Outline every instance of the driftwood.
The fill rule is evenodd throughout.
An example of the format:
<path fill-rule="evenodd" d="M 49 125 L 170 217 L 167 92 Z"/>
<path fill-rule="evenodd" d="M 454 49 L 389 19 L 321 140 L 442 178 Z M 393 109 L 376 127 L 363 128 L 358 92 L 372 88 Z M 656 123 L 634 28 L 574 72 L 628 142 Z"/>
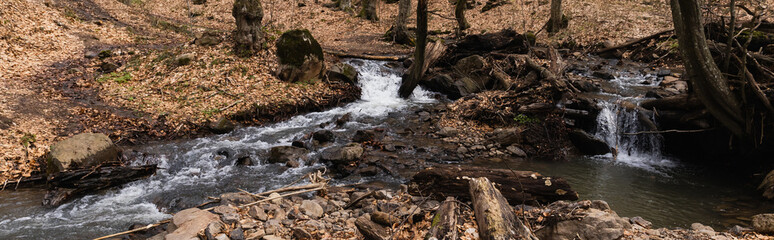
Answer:
<path fill-rule="evenodd" d="M 338 51 L 329 50 L 325 50 L 325 53 L 327 53 L 335 56 L 341 58 L 354 58 L 370 60 L 385 61 L 401 61 L 405 60 L 409 57 L 407 56 L 387 56 L 375 55 L 359 54 L 349 53 Z"/>
<path fill-rule="evenodd" d="M 516 239 L 537 240 L 530 229 L 519 219 L 515 215 L 515 213 L 507 201 L 493 183 L 483 176 L 482 178 L 474 178 L 469 180 L 469 188 L 479 232 L 480 239 L 487 240 L 497 240 Z"/>
<path fill-rule="evenodd" d="M 43 201 L 43 205 L 48 206 L 58 206 L 74 197 L 80 196 L 95 191 L 117 186 L 149 176 L 156 172 L 157 167 L 154 163 L 153 165 L 137 166 L 117 166 L 101 167 L 94 169 L 85 169 L 59 173 L 49 180 L 49 184 L 54 188 L 47 193 Z"/>
<path fill-rule="evenodd" d="M 376 223 L 364 217 L 360 217 L 356 219 L 355 224 L 359 232 L 363 235 L 365 240 L 383 240 L 390 239 L 390 235 L 387 229 Z"/>
<path fill-rule="evenodd" d="M 467 167 L 463 168 L 452 166 L 429 168 L 421 171 L 412 178 L 411 183 L 417 185 L 409 190 L 416 194 L 421 193 L 425 195 L 431 194 L 438 199 L 443 199 L 448 196 L 452 196 L 462 200 L 471 200 L 467 183 L 459 180 L 465 177 L 486 177 L 495 183 L 501 186 L 502 193 L 507 200 L 515 204 L 527 204 L 548 203 L 560 200 L 577 200 L 578 196 L 564 179 L 560 178 L 545 177 L 538 173 L 527 171 L 514 171 L 499 169 L 492 169 L 476 167 Z"/>
<path fill-rule="evenodd" d="M 454 240 L 458 239 L 458 235 L 456 227 L 458 222 L 459 215 L 458 214 L 458 205 L 455 198 L 449 196 L 440 206 L 436 212 L 429 230 L 425 239 L 450 240 Z"/>

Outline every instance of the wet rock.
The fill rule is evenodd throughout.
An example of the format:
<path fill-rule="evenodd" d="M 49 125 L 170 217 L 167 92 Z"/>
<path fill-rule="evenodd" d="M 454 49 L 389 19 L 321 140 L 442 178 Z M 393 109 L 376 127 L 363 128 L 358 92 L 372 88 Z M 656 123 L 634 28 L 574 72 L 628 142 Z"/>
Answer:
<path fill-rule="evenodd" d="M 82 133 L 59 142 L 51 146 L 50 156 L 47 160 L 47 166 L 46 171 L 50 174 L 81 168 L 88 168 L 93 167 L 117 160 L 119 152 L 117 147 L 110 139 L 107 135 L 96 133 Z"/>
<path fill-rule="evenodd" d="M 370 130 L 357 130 L 354 135 L 352 139 L 353 142 L 357 142 L 359 143 L 373 141 L 375 138 L 376 133 L 374 131 Z"/>
<path fill-rule="evenodd" d="M 206 227 L 211 223 L 220 221 L 217 215 L 197 208 L 191 208 L 179 212 L 173 216 L 172 223 L 176 229 L 173 232 L 166 235 L 164 239 L 171 240 L 188 240 L 194 238 L 198 238 L 198 232 Z"/>
<path fill-rule="evenodd" d="M 218 32 L 214 31 L 203 31 L 195 34 L 195 37 L 194 44 L 202 46 L 214 46 L 220 44 L 222 40 L 221 41 L 220 35 Z"/>
<path fill-rule="evenodd" d="M 345 114 L 339 118 L 335 120 L 336 125 L 339 127 L 340 127 L 347 123 L 347 122 L 351 121 L 351 113 L 347 113 Z"/>
<path fill-rule="evenodd" d="M 374 196 L 376 199 L 383 200 L 387 200 L 392 199 L 393 196 L 392 193 L 386 190 L 377 190 L 379 191 L 375 191 Z"/>
<path fill-rule="evenodd" d="M 321 131 L 314 132 L 311 139 L 316 140 L 322 143 L 335 141 L 335 136 L 333 132 L 329 130 L 319 130 Z"/>
<path fill-rule="evenodd" d="M 602 200 L 592 200 L 590 206 L 592 208 L 597 209 L 603 211 L 612 211 L 608 203 Z"/>
<path fill-rule="evenodd" d="M 280 67 L 278 76 L 281 80 L 290 82 L 307 81 L 314 79 L 319 79 L 324 70 L 324 58 L 322 48 L 309 31 L 305 30 L 293 30 L 283 33 L 277 42 L 277 54 L 280 63 Z"/>
<path fill-rule="evenodd" d="M 222 233 L 225 227 L 224 223 L 218 222 L 210 222 L 205 229 L 205 235 L 208 240 L 212 240 L 216 239 L 216 236 Z"/>
<path fill-rule="evenodd" d="M 770 213 L 766 213 L 768 214 L 759 214 L 752 217 L 752 225 L 753 229 L 755 232 L 764 233 L 774 233 L 774 214 Z"/>
<path fill-rule="evenodd" d="M 747 232 L 749 232 L 753 230 L 750 228 L 742 227 L 738 225 L 735 225 L 729 229 L 728 232 L 735 235 L 741 235 Z"/>
<path fill-rule="evenodd" d="M 367 166 L 357 170 L 357 174 L 358 173 L 362 176 L 366 177 L 370 176 L 374 176 L 378 174 L 378 168 L 374 166 Z"/>
<path fill-rule="evenodd" d="M 401 220 L 396 217 L 384 212 L 377 211 L 371 214 L 371 220 L 376 223 L 386 226 L 393 226 L 391 225 L 401 222 L 399 221 Z"/>
<path fill-rule="evenodd" d="M 430 120 L 431 118 L 431 116 L 429 112 L 423 111 L 418 113 L 419 117 L 419 121 L 422 122 L 426 122 Z"/>
<path fill-rule="evenodd" d="M 324 212 L 322 207 L 316 202 L 311 200 L 305 200 L 302 202 L 300 207 L 303 213 L 313 219 L 317 219 L 321 217 L 322 217 L 323 213 Z"/>
<path fill-rule="evenodd" d="M 348 162 L 360 159 L 364 153 L 364 149 L 359 144 L 355 143 L 351 143 L 341 147 L 334 147 L 324 150 L 321 154 L 321 158 L 323 161 L 336 162 Z"/>
<path fill-rule="evenodd" d="M 615 79 L 615 76 L 611 73 L 607 71 L 603 71 L 599 70 L 601 71 L 594 71 L 592 74 L 592 76 L 598 78 L 606 80 L 610 80 Z"/>
<path fill-rule="evenodd" d="M 193 61 L 195 57 L 194 55 L 190 53 L 185 53 L 187 54 L 182 54 L 175 57 L 174 59 L 174 63 L 178 66 L 184 66 L 189 64 Z"/>
<path fill-rule="evenodd" d="M 456 151 L 457 151 L 458 154 L 466 154 L 470 151 L 466 148 L 467 147 L 461 146 L 459 147 L 458 147 Z"/>
<path fill-rule="evenodd" d="M 241 157 L 240 157 L 236 160 L 235 165 L 240 166 L 251 166 L 255 164 L 250 156 L 243 156 Z"/>
<path fill-rule="evenodd" d="M 268 159 L 268 163 L 286 163 L 292 160 L 306 160 L 308 152 L 307 149 L 291 146 L 280 146 L 274 147 L 270 150 L 270 155 Z"/>
<path fill-rule="evenodd" d="M 458 135 L 459 131 L 455 128 L 451 127 L 445 127 L 438 131 L 438 135 L 442 136 L 443 137 L 452 137 Z"/>
<path fill-rule="evenodd" d="M 712 236 L 716 235 L 716 233 L 712 227 L 707 226 L 700 223 L 695 223 L 691 224 L 691 229 L 699 233 L 707 234 L 708 235 Z"/>
<path fill-rule="evenodd" d="M 519 157 L 523 158 L 528 156 L 527 155 L 526 152 L 517 146 L 515 145 L 511 145 L 506 148 L 513 156 Z"/>
<path fill-rule="evenodd" d="M 295 160 L 291 160 L 285 163 L 286 168 L 287 167 L 292 168 L 296 168 L 301 166 L 301 163 Z"/>
<path fill-rule="evenodd" d="M 561 221 L 554 225 L 548 226 L 535 232 L 536 236 L 540 239 L 575 239 L 577 238 L 591 240 L 612 240 L 621 238 L 627 229 L 631 229 L 630 223 L 613 212 L 603 211 L 591 208 L 584 213 L 586 214 L 580 221 L 573 219 Z"/>
<path fill-rule="evenodd" d="M 652 227 L 652 223 L 651 222 L 646 220 L 641 217 L 637 216 L 637 217 L 630 218 L 629 220 L 631 224 L 635 224 L 647 229 L 649 229 Z"/>
<path fill-rule="evenodd" d="M 218 134 L 222 134 L 230 132 L 234 130 L 235 128 L 235 124 L 230 120 L 225 117 L 220 117 L 217 121 L 210 125 L 210 127 L 211 131 Z"/>
<path fill-rule="evenodd" d="M 588 155 L 600 155 L 610 153 L 610 147 L 604 141 L 600 140 L 584 131 L 580 130 L 575 130 L 569 133 L 569 137 L 572 142 L 581 153 Z"/>
<path fill-rule="evenodd" d="M 231 193 L 225 193 L 219 196 L 221 200 L 221 204 L 225 205 L 229 205 L 238 206 L 244 204 L 250 203 L 254 201 L 253 197 L 245 193 L 239 192 L 235 192 Z"/>
<path fill-rule="evenodd" d="M 344 63 L 337 63 L 328 70 L 328 79 L 333 80 L 341 81 L 353 84 L 357 84 L 359 74 L 357 70 L 352 66 L 348 64 Z"/>

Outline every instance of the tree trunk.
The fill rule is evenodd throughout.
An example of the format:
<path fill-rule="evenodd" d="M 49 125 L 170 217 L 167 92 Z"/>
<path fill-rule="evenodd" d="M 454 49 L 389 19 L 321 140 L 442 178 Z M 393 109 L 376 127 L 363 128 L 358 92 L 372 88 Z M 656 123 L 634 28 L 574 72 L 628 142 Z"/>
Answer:
<path fill-rule="evenodd" d="M 455 8 L 455 14 L 458 25 L 458 29 L 459 33 L 463 33 L 462 32 L 470 27 L 469 23 L 466 21 L 465 14 L 466 4 L 467 6 L 467 0 L 457 0 Z"/>
<path fill-rule="evenodd" d="M 348 11 L 346 12 L 352 11 L 352 5 L 351 0 L 339 0 L 339 6 L 338 4 L 339 9 L 343 10 L 344 11 Z"/>
<path fill-rule="evenodd" d="M 378 15 L 377 12 L 377 5 L 379 4 L 379 0 L 362 0 L 361 2 L 362 8 L 358 16 L 373 21 L 379 21 Z"/>
<path fill-rule="evenodd" d="M 470 195 L 472 196 L 472 202 L 475 216 L 478 227 L 480 239 L 485 240 L 501 240 L 514 239 L 537 240 L 530 229 L 519 219 L 515 215 L 514 211 L 500 192 L 487 178 L 473 178 L 469 180 Z"/>
<path fill-rule="evenodd" d="M 244 57 L 251 56 L 261 49 L 264 41 L 264 39 L 261 22 L 263 17 L 263 11 L 259 0 L 236 0 L 233 5 L 232 14 L 236 21 L 235 46 L 235 51 L 236 55 Z"/>
<path fill-rule="evenodd" d="M 726 80 L 714 61 L 707 44 L 703 26 L 699 4 L 696 0 L 670 0 L 675 30 L 678 37 L 679 47 L 689 80 L 697 96 L 711 114 L 723 124 L 735 136 L 743 138 L 747 134 L 739 102 L 730 89 Z"/>
<path fill-rule="evenodd" d="M 396 18 L 396 22 L 392 29 L 390 34 L 392 35 L 394 42 L 401 44 L 414 45 L 414 38 L 407 28 L 407 23 L 410 12 L 411 0 L 400 0 L 399 5 L 399 12 Z"/>
<path fill-rule="evenodd" d="M 417 38 L 415 50 L 415 59 L 413 65 L 414 66 L 409 73 L 408 78 L 404 78 L 399 91 L 400 98 L 408 98 L 416 87 L 424 74 L 424 70 L 423 66 L 425 65 L 425 52 L 427 41 L 427 27 L 428 23 L 427 14 L 427 0 L 419 0 L 417 7 Z"/>
<path fill-rule="evenodd" d="M 459 216 L 457 212 L 458 210 L 458 205 L 454 197 L 448 197 L 440 206 L 436 212 L 429 230 L 425 239 L 430 239 L 434 238 L 437 240 L 456 240 L 458 235 L 456 228 Z"/>
<path fill-rule="evenodd" d="M 562 27 L 562 19 L 561 0 L 552 0 L 551 2 L 550 13 L 550 17 L 548 27 L 547 29 L 549 33 L 555 33 L 559 31 Z"/>

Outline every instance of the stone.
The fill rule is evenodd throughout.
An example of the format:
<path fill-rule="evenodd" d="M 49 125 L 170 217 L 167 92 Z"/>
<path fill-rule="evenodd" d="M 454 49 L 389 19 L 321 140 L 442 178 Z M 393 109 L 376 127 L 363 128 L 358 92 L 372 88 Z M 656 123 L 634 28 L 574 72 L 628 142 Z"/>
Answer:
<path fill-rule="evenodd" d="M 107 135 L 98 133 L 82 133 L 59 142 L 50 147 L 50 154 L 47 160 L 47 166 L 46 171 L 50 174 L 81 168 L 89 168 L 117 160 L 119 155 L 119 151 L 116 145 L 110 139 Z"/>
<path fill-rule="evenodd" d="M 237 227 L 229 232 L 229 234 L 228 234 L 231 239 L 232 240 L 245 240 L 245 235 L 243 229 L 239 227 Z"/>
<path fill-rule="evenodd" d="M 376 133 L 374 131 L 370 130 L 357 130 L 352 138 L 353 143 L 354 142 L 362 143 L 364 142 L 373 141 L 375 138 Z"/>
<path fill-rule="evenodd" d="M 423 111 L 418 113 L 419 117 L 419 121 L 422 122 L 426 122 L 430 120 L 431 118 L 431 117 L 430 113 L 426 111 Z"/>
<path fill-rule="evenodd" d="M 196 33 L 195 36 L 194 44 L 202 46 L 214 46 L 220 44 L 222 41 L 219 33 L 215 31 L 202 31 Z"/>
<path fill-rule="evenodd" d="M 291 168 L 296 168 L 301 166 L 301 163 L 295 160 L 291 160 L 287 162 L 286 162 L 285 166 Z"/>
<path fill-rule="evenodd" d="M 306 160 L 308 152 L 308 149 L 291 146 L 279 146 L 271 148 L 270 153 L 268 160 L 269 163 L 285 163 L 292 160 Z"/>
<path fill-rule="evenodd" d="M 759 214 L 752 217 L 752 227 L 755 232 L 764 233 L 774 233 L 774 214 L 772 213 L 768 213 L 766 214 Z"/>
<path fill-rule="evenodd" d="M 580 152 L 586 155 L 601 155 L 606 154 L 611 152 L 610 148 L 607 143 L 581 130 L 574 130 L 569 133 L 569 137 L 571 141 L 576 147 Z"/>
<path fill-rule="evenodd" d="M 218 221 L 219 222 L 213 222 L 209 223 L 205 229 L 205 235 L 208 240 L 213 240 L 218 235 L 222 233 L 225 227 L 226 226 L 222 223 Z"/>
<path fill-rule="evenodd" d="M 252 206 L 248 211 L 248 215 L 253 218 L 261 221 L 265 221 L 268 220 L 268 216 L 264 210 L 264 209 L 257 206 Z"/>
<path fill-rule="evenodd" d="M 175 214 L 172 219 L 172 223 L 176 229 L 165 236 L 165 239 L 170 240 L 189 240 L 193 238 L 198 238 L 198 233 L 200 231 L 214 222 L 219 222 L 219 217 L 215 214 L 196 208 L 189 208 L 181 211 Z"/>
<path fill-rule="evenodd" d="M 478 55 L 472 55 L 459 60 L 454 66 L 455 70 L 461 73 L 470 73 L 475 71 L 482 70 L 487 66 L 486 60 L 482 57 Z"/>
<path fill-rule="evenodd" d="M 227 205 L 221 205 L 213 208 L 213 212 L 223 215 L 224 214 L 231 213 L 235 213 L 238 211 L 235 208 Z"/>
<path fill-rule="evenodd" d="M 309 200 L 305 200 L 302 202 L 300 207 L 303 213 L 313 219 L 317 219 L 321 217 L 322 217 L 324 211 L 322 207 L 317 203 L 315 201 Z"/>
<path fill-rule="evenodd" d="M 638 217 L 633 217 L 629 219 L 630 223 L 638 225 L 644 228 L 649 229 L 652 227 L 652 223 L 651 222 L 646 220 L 641 217 L 637 216 Z"/>
<path fill-rule="evenodd" d="M 234 130 L 235 128 L 235 124 L 230 120 L 225 117 L 220 117 L 217 121 L 209 125 L 212 132 L 219 134 L 222 134 L 230 132 Z"/>
<path fill-rule="evenodd" d="M 228 236 L 224 233 L 222 233 L 218 235 L 215 238 L 215 240 L 230 240 Z"/>
<path fill-rule="evenodd" d="M 97 58 L 99 54 L 98 52 L 94 51 L 87 51 L 84 55 L 85 58 L 90 59 Z"/>
<path fill-rule="evenodd" d="M 314 132 L 311 139 L 316 140 L 322 143 L 327 142 L 331 142 L 335 141 L 335 136 L 332 131 L 328 130 L 319 130 L 321 131 Z"/>
<path fill-rule="evenodd" d="M 235 162 L 235 165 L 238 166 L 250 166 L 254 165 L 254 162 L 250 156 L 241 156 L 243 157 L 239 157 Z"/>
<path fill-rule="evenodd" d="M 324 58 L 322 49 L 320 45 L 314 38 L 308 30 L 304 29 L 299 29 L 286 32 L 278 39 L 276 46 L 280 65 L 278 75 L 281 80 L 291 82 L 307 81 L 321 78 L 324 68 Z"/>
<path fill-rule="evenodd" d="M 351 113 L 347 113 L 343 115 L 335 120 L 336 125 L 340 127 L 347 123 L 347 122 L 351 121 Z"/>
<path fill-rule="evenodd" d="M 99 71 L 103 73 L 111 73 L 116 71 L 120 66 L 114 63 L 109 62 L 105 61 L 107 62 L 102 62 L 99 67 Z"/>
<path fill-rule="evenodd" d="M 247 193 L 239 192 L 234 192 L 230 193 L 225 193 L 220 195 L 219 197 L 221 200 L 221 204 L 226 205 L 232 205 L 236 206 L 253 202 L 254 198 L 248 194 Z"/>
<path fill-rule="evenodd" d="M 741 235 L 747 232 L 753 231 L 751 230 L 753 229 L 743 227 L 738 225 L 735 225 L 729 229 L 728 232 L 735 235 Z"/>
<path fill-rule="evenodd" d="M 458 147 L 456 151 L 457 151 L 458 154 L 466 154 L 470 151 L 466 148 L 467 147 L 461 146 L 459 147 Z"/>
<path fill-rule="evenodd" d="M 443 137 L 452 137 L 458 135 L 459 131 L 455 128 L 451 127 L 445 127 L 438 131 L 438 135 L 442 136 Z"/>
<path fill-rule="evenodd" d="M 260 0 L 235 0 L 232 9 L 232 16 L 234 17 L 236 24 L 236 30 L 234 36 L 235 43 L 234 48 L 236 55 L 243 57 L 251 56 L 263 48 L 264 38 L 263 26 L 261 22 L 263 18 L 263 11 Z"/>
<path fill-rule="evenodd" d="M 312 239 L 312 235 L 303 229 L 301 228 L 293 228 L 292 233 L 292 238 L 296 240 L 310 240 Z"/>
<path fill-rule="evenodd" d="M 271 203 L 278 205 L 282 203 L 282 198 L 280 194 L 278 193 L 273 193 L 269 195 L 269 196 Z"/>
<path fill-rule="evenodd" d="M 506 148 L 513 156 L 519 157 L 523 158 L 528 156 L 527 155 L 526 152 L 517 146 L 515 145 L 511 145 Z"/>
<path fill-rule="evenodd" d="M 373 222 L 386 226 L 392 226 L 392 225 L 400 222 L 400 219 L 394 216 L 384 212 L 378 211 L 371 213 L 371 218 L 370 218 Z"/>
<path fill-rule="evenodd" d="M 428 80 L 419 83 L 430 90 L 442 93 L 446 95 L 450 99 L 454 100 L 463 97 L 463 91 L 457 83 L 450 75 L 446 74 L 440 74 L 434 76 Z"/>
<path fill-rule="evenodd" d="M 522 130 L 518 128 L 508 128 L 506 129 L 496 129 L 493 134 L 490 140 L 496 143 L 500 144 L 500 146 L 508 146 L 522 142 Z"/>
<path fill-rule="evenodd" d="M 221 215 L 221 219 L 224 223 L 229 224 L 237 223 L 239 221 L 240 217 L 238 213 L 225 213 Z"/>
<path fill-rule="evenodd" d="M 535 232 L 536 236 L 540 239 L 575 239 L 577 238 L 587 240 L 612 240 L 621 238 L 627 230 L 632 228 L 630 223 L 613 212 L 603 211 L 591 208 L 586 211 L 586 215 L 580 220 L 573 219 L 561 221 L 553 225 L 541 229 Z"/>
<path fill-rule="evenodd" d="M 282 227 L 281 222 L 281 220 L 275 219 L 270 219 L 264 223 L 264 229 L 267 235 L 268 234 L 273 234 L 277 233 L 277 229 L 278 230 Z"/>
<path fill-rule="evenodd" d="M 355 84 L 358 82 L 359 72 L 352 66 L 348 64 L 344 63 L 337 63 L 330 68 L 327 73 L 329 80 L 335 80 Z"/>
<path fill-rule="evenodd" d="M 206 0 L 193 0 L 192 3 L 192 4 L 197 5 L 201 5 L 206 3 Z"/>
<path fill-rule="evenodd" d="M 351 143 L 341 147 L 337 147 L 329 148 L 325 150 L 321 153 L 321 160 L 325 161 L 334 162 L 349 162 L 360 159 L 365 151 L 360 144 L 355 143 Z"/>
<path fill-rule="evenodd" d="M 708 235 L 712 236 L 716 235 L 716 233 L 712 227 L 707 226 L 700 223 L 692 223 L 691 225 L 691 229 L 699 233 L 707 234 Z"/>
<path fill-rule="evenodd" d="M 262 237 L 262 240 L 284 240 L 283 238 L 273 235 L 266 235 Z"/>
<path fill-rule="evenodd" d="M 392 193 L 386 190 L 377 190 L 379 191 L 375 191 L 374 196 L 377 199 L 383 200 L 387 200 L 392 199 L 393 196 Z"/>
<path fill-rule="evenodd" d="M 191 53 L 185 53 L 187 54 L 182 54 L 175 57 L 174 60 L 175 65 L 180 66 L 188 65 L 189 64 L 194 60 L 195 56 Z"/>

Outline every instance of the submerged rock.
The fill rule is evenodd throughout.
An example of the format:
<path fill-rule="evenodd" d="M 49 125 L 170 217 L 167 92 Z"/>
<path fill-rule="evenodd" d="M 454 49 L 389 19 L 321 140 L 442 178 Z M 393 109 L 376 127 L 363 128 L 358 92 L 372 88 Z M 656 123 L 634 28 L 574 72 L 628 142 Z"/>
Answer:
<path fill-rule="evenodd" d="M 286 163 L 292 160 L 305 160 L 308 153 L 307 149 L 291 146 L 280 146 L 274 147 L 270 150 L 270 155 L 268 159 L 268 163 Z"/>
<path fill-rule="evenodd" d="M 117 147 L 110 139 L 107 135 L 98 133 L 82 133 L 59 142 L 51 146 L 51 150 L 50 155 L 47 161 L 47 172 L 51 174 L 79 168 L 89 168 L 113 161 L 118 160 L 119 151 Z"/>

